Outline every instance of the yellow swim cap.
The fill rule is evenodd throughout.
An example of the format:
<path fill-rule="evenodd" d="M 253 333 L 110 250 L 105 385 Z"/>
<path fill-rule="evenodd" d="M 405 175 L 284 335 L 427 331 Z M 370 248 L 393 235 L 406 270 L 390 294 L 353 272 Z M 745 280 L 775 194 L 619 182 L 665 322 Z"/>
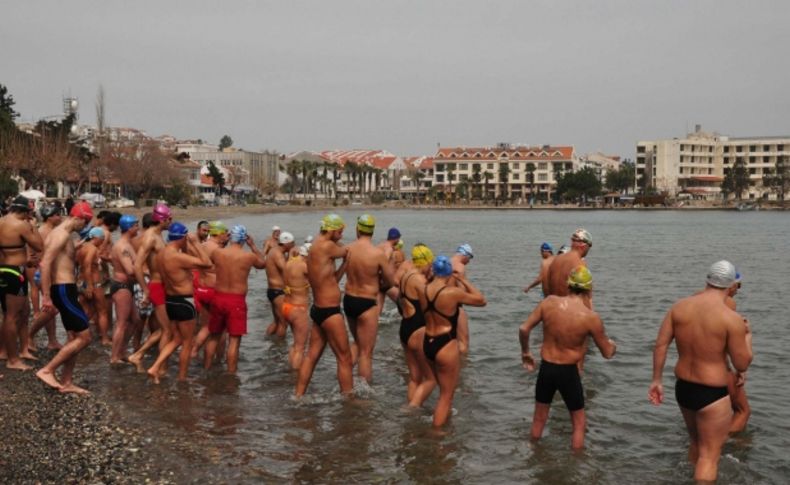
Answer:
<path fill-rule="evenodd" d="M 374 216 L 367 214 L 363 214 L 357 218 L 357 229 L 360 233 L 369 234 L 373 235 L 374 231 L 376 222 Z"/>
<path fill-rule="evenodd" d="M 229 231 L 227 227 L 222 221 L 217 220 L 209 222 L 209 235 L 220 235 Z"/>
<path fill-rule="evenodd" d="M 417 267 L 423 267 L 432 264 L 434 259 L 434 255 L 429 247 L 423 244 L 418 243 L 413 247 L 412 252 L 412 260 L 413 264 Z"/>
<path fill-rule="evenodd" d="M 343 220 L 339 215 L 335 214 L 328 214 L 322 218 L 321 223 L 321 231 L 327 231 L 338 230 L 344 228 L 345 224 Z"/>
<path fill-rule="evenodd" d="M 586 266 L 579 266 L 570 273 L 568 280 L 568 287 L 576 289 L 590 291 L 593 287 L 593 279 L 590 272 Z"/>

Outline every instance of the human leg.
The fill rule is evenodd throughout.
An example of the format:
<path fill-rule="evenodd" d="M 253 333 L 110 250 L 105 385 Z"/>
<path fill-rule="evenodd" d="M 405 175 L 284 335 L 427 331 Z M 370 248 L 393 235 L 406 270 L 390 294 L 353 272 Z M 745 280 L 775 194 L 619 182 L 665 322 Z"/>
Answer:
<path fill-rule="evenodd" d="M 457 329 L 457 334 L 459 353 L 465 354 L 469 352 L 470 339 L 468 317 L 467 311 L 463 308 L 459 308 L 458 324 Z"/>
<path fill-rule="evenodd" d="M 89 345 L 92 339 L 89 328 L 78 332 L 69 332 L 69 338 L 73 341 L 77 343 L 77 350 L 67 359 L 63 362 L 63 370 L 61 374 L 61 385 L 60 392 L 66 393 L 87 394 L 90 392 L 74 384 L 73 379 L 73 373 L 76 363 L 78 354 Z"/>
<path fill-rule="evenodd" d="M 112 298 L 115 308 L 116 319 L 115 328 L 112 337 L 112 344 L 110 362 L 112 364 L 121 363 L 126 356 L 128 343 L 127 336 L 133 305 L 133 296 L 130 290 L 124 288 L 114 292 Z"/>
<path fill-rule="evenodd" d="M 452 412 L 452 403 L 456 386 L 460 372 L 460 353 L 457 339 L 453 339 L 438 352 L 434 365 L 435 373 L 439 388 L 439 396 L 433 418 L 433 427 L 441 427 L 446 423 Z"/>
<path fill-rule="evenodd" d="M 408 344 L 408 352 L 416 362 L 418 367 L 417 386 L 410 400 L 410 406 L 415 407 L 420 407 L 433 391 L 436 386 L 436 382 L 433 371 L 431 369 L 430 364 L 423 352 L 422 345 L 424 338 L 424 327 L 414 332 L 409 339 Z"/>
<path fill-rule="evenodd" d="M 310 336 L 308 351 L 303 360 L 300 367 L 295 392 L 295 397 L 300 397 L 304 395 L 310 382 L 314 369 L 324 350 L 327 342 L 324 333 L 319 324 L 313 323 Z"/>
<path fill-rule="evenodd" d="M 109 315 L 110 311 L 108 302 L 105 295 L 105 291 L 103 287 L 95 287 L 93 290 L 93 301 L 97 315 L 96 318 L 101 344 L 105 346 L 112 346 L 112 341 L 109 335 Z"/>
<path fill-rule="evenodd" d="M 288 320 L 291 326 L 293 337 L 293 344 L 289 350 L 289 361 L 292 368 L 296 370 L 300 368 L 305 354 L 305 350 L 310 330 L 310 324 L 307 309 L 303 307 L 295 307 L 290 311 Z"/>
<path fill-rule="evenodd" d="M 179 367 L 178 380 L 185 382 L 191 357 L 192 346 L 194 339 L 196 319 L 186 321 L 178 322 L 178 330 L 182 344 L 181 351 L 179 357 Z"/>
<path fill-rule="evenodd" d="M 365 379 L 369 384 L 372 383 L 372 363 L 373 353 L 376 342 L 379 319 L 379 311 L 378 306 L 373 306 L 358 317 L 356 324 L 356 332 L 354 337 L 358 350 L 357 360 L 359 376 Z"/>
<path fill-rule="evenodd" d="M 352 361 L 351 350 L 349 344 L 343 315 L 338 313 L 326 319 L 322 325 L 327 340 L 336 357 L 337 367 L 337 377 L 340 388 L 341 394 L 349 394 L 353 390 Z"/>
<path fill-rule="evenodd" d="M 27 305 L 27 297 L 7 294 L 4 295 L 5 301 L 4 307 L 5 311 L 2 328 L 2 335 L 5 346 L 6 368 L 18 370 L 28 370 L 32 368 L 27 365 L 21 360 L 18 349 L 18 333 L 22 316 L 25 314 L 24 309 Z"/>
<path fill-rule="evenodd" d="M 699 454 L 696 462 L 694 479 L 698 481 L 707 481 L 712 482 L 716 480 L 719 461 L 722 447 L 728 436 L 733 414 L 729 395 L 696 412 L 696 425 L 698 437 L 698 450 Z"/>
<path fill-rule="evenodd" d="M 235 336 L 231 335 L 229 338 L 229 342 L 227 354 L 227 358 L 228 372 L 232 374 L 236 374 L 238 364 L 240 343 L 242 338 L 241 336 Z"/>
<path fill-rule="evenodd" d="M 728 391 L 730 395 L 733 411 L 733 417 L 729 432 L 733 435 L 744 430 L 750 416 L 751 412 L 750 406 L 745 391 L 745 377 L 743 382 L 737 382 L 737 378 L 735 373 L 730 373 L 729 380 Z"/>

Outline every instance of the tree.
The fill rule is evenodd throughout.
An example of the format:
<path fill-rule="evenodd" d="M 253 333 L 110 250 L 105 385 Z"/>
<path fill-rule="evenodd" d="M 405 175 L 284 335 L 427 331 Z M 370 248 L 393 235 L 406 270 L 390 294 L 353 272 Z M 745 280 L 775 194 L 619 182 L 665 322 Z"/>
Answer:
<path fill-rule="evenodd" d="M 475 198 L 480 199 L 481 197 L 481 188 L 480 186 L 482 178 L 481 170 L 481 166 L 478 162 L 473 165 L 472 182 L 473 182 L 476 194 L 475 193 Z"/>
<path fill-rule="evenodd" d="M 736 161 L 732 169 L 734 179 L 733 182 L 733 192 L 735 193 L 738 200 L 742 200 L 742 193 L 749 188 L 749 175 L 747 170 L 743 161 Z"/>
<path fill-rule="evenodd" d="M 606 181 L 605 185 L 607 189 L 612 191 L 628 193 L 629 189 L 633 186 L 633 182 L 635 174 L 635 168 L 633 163 L 626 159 L 619 167 L 618 169 L 607 169 L 606 174 Z"/>
<path fill-rule="evenodd" d="M 557 187 L 556 192 L 559 197 L 565 200 L 575 200 L 581 198 L 587 200 L 600 195 L 602 191 L 602 185 L 595 171 L 591 167 L 587 167 L 575 172 L 570 172 L 561 175 L 557 183 Z"/>
<path fill-rule="evenodd" d="M 14 120 L 18 117 L 18 113 L 13 109 L 15 102 L 12 95 L 9 94 L 6 86 L 0 84 L 0 136 L 5 135 L 4 131 L 15 131 L 16 127 Z"/>
<path fill-rule="evenodd" d="M 530 205 L 534 200 L 534 186 L 535 172 L 536 168 L 533 162 L 529 162 L 526 164 L 527 176 L 527 180 L 529 185 L 530 197 Z"/>
<path fill-rule="evenodd" d="M 226 134 L 221 139 L 219 143 L 219 150 L 223 150 L 232 146 L 233 145 L 233 141 L 231 137 L 230 136 Z"/>
<path fill-rule="evenodd" d="M 488 201 L 489 199 L 489 185 L 490 181 L 494 178 L 494 174 L 490 172 L 487 171 L 483 173 L 484 184 L 485 200 Z"/>
<path fill-rule="evenodd" d="M 223 173 L 219 169 L 213 162 L 214 161 L 209 161 L 207 166 L 209 174 L 208 174 L 212 179 L 212 186 L 215 187 L 215 193 L 218 195 L 222 195 L 224 191 L 224 187 L 226 183 Z"/>
<path fill-rule="evenodd" d="M 417 203 L 421 202 L 420 201 L 420 191 L 422 180 L 425 176 L 425 173 L 418 169 L 420 168 L 415 168 L 410 172 L 409 177 L 416 187 Z"/>
<path fill-rule="evenodd" d="M 720 187 L 723 198 L 723 201 L 726 206 L 729 195 L 735 192 L 735 182 L 734 171 L 729 167 L 724 169 L 724 177 Z"/>
<path fill-rule="evenodd" d="M 499 162 L 499 169 L 498 173 L 500 186 L 501 186 L 500 195 L 501 200 L 505 200 L 509 198 L 508 187 L 508 182 L 510 171 L 509 164 L 507 161 Z"/>
<path fill-rule="evenodd" d="M 772 189 L 777 195 L 777 197 L 783 209 L 785 208 L 785 195 L 790 189 L 790 157 L 786 156 L 780 156 L 777 161 L 775 169 L 769 169 L 763 176 L 763 185 Z"/>
<path fill-rule="evenodd" d="M 454 173 L 454 169 L 452 164 L 448 164 L 447 179 L 448 184 L 449 186 L 450 202 L 454 202 L 455 198 L 454 196 L 453 183 L 454 178 L 455 174 Z"/>

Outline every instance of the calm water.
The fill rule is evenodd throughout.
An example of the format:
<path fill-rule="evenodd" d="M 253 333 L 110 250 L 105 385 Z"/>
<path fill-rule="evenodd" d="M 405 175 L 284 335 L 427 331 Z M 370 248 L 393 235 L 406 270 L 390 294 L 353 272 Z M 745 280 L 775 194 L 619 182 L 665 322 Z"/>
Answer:
<path fill-rule="evenodd" d="M 406 368 L 397 334 L 398 322 L 394 306 L 389 302 L 380 329 L 371 388 L 357 381 L 357 400 L 339 400 L 333 353 L 327 348 L 303 403 L 291 400 L 296 376 L 287 366 L 287 344 L 262 336 L 270 317 L 263 272 L 252 273 L 249 334 L 243 341 L 238 377 L 192 368 L 193 382 L 180 386 L 171 378 L 156 387 L 129 369 L 108 369 L 104 354 L 83 356 L 78 369 L 88 385 L 133 421 L 161 431 L 161 443 L 187 457 L 175 468 L 199 481 L 254 482 L 373 482 L 684 483 L 693 473 L 685 458 L 686 432 L 674 399 L 672 369 L 676 355 L 670 354 L 664 380 L 668 399 L 660 408 L 652 407 L 645 398 L 651 375 L 652 344 L 663 315 L 674 300 L 701 288 L 708 265 L 724 257 L 735 263 L 746 279 L 737 299 L 740 311 L 751 319 L 756 355 L 746 385 L 753 410 L 747 433 L 727 443 L 720 466 L 720 483 L 786 483 L 790 470 L 787 451 L 790 421 L 787 369 L 790 365 L 785 304 L 789 218 L 787 214 L 722 212 L 428 211 L 384 211 L 377 213 L 379 240 L 390 226 L 399 226 L 408 247 L 419 240 L 448 255 L 460 241 L 469 241 L 477 253 L 467 270 L 490 301 L 485 309 L 469 309 L 472 341 L 454 403 L 456 414 L 443 433 L 433 431 L 429 422 L 437 391 L 423 410 L 404 410 Z M 589 426 L 585 452 L 575 455 L 569 451 L 570 422 L 559 396 L 543 440 L 538 445 L 528 442 L 536 376 L 521 369 L 517 327 L 538 301 L 539 290 L 524 296 L 521 290 L 538 272 L 540 242 L 549 241 L 559 247 L 579 225 L 589 229 L 595 243 L 587 259 L 596 281 L 595 304 L 619 350 L 610 362 L 591 349 L 584 378 Z M 317 229 L 320 213 L 241 217 L 227 222 L 246 224 L 259 243 L 274 223 L 294 233 L 299 241 Z M 341 212 L 350 223 L 360 212 Z"/>

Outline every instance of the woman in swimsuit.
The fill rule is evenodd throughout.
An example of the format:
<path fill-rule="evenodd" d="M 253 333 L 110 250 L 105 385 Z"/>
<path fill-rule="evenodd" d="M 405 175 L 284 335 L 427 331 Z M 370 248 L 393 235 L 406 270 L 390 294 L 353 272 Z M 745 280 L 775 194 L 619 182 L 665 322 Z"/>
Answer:
<path fill-rule="evenodd" d="M 422 350 L 424 334 L 425 318 L 420 303 L 419 295 L 423 293 L 429 277 L 434 256 L 430 249 L 425 245 L 418 243 L 412 249 L 412 264 L 405 263 L 402 267 L 408 268 L 399 279 L 399 291 L 398 310 L 402 317 L 399 335 L 404 351 L 409 373 L 407 397 L 410 406 L 419 407 L 431 393 L 436 385 L 432 370 Z"/>
<path fill-rule="evenodd" d="M 460 354 L 456 337 L 459 309 L 462 304 L 481 308 L 487 304 L 484 295 L 461 275 L 453 272 L 450 260 L 445 256 L 438 256 L 433 263 L 434 279 L 426 286 L 420 296 L 420 306 L 425 316 L 425 334 L 423 342 L 423 350 L 439 385 L 440 393 L 434 413 L 433 422 L 434 427 L 440 427 L 445 424 L 451 412 L 453 397 L 460 370 Z M 454 277 L 457 286 L 448 284 L 450 277 Z"/>

